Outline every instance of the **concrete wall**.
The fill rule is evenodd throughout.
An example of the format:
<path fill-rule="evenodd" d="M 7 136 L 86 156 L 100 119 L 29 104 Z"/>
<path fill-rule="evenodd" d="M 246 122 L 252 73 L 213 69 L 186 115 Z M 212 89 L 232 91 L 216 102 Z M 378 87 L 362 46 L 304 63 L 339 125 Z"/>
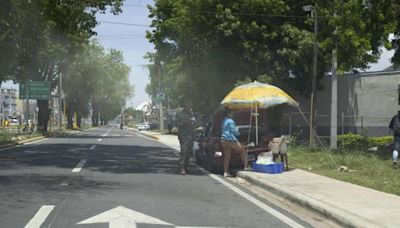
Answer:
<path fill-rule="evenodd" d="M 354 74 L 346 74 L 338 77 L 338 133 L 346 132 L 350 132 L 372 136 L 379 136 L 388 134 L 388 125 L 392 116 L 395 115 L 400 108 L 399 101 L 400 75 L 400 71 L 384 71 L 380 72 L 374 72 Z M 317 112 L 318 134 L 324 136 L 329 136 L 331 101 L 330 77 L 328 76 L 323 79 L 322 83 L 323 89 L 318 91 L 317 98 Z M 306 126 L 305 122 L 299 115 L 291 114 L 293 128 L 297 125 Z M 308 113 L 309 105 L 302 105 L 308 102 L 302 97 L 296 97 L 303 101 L 300 107 Z"/>

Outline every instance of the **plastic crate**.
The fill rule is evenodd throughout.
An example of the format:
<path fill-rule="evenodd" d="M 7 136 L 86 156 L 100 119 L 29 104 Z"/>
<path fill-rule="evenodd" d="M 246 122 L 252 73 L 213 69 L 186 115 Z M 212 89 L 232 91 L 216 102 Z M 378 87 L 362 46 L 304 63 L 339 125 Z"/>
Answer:
<path fill-rule="evenodd" d="M 253 171 L 258 172 L 273 174 L 282 173 L 284 169 L 284 163 L 278 163 L 266 165 L 260 164 L 256 164 L 256 162 L 254 162 L 253 161 L 252 166 Z"/>

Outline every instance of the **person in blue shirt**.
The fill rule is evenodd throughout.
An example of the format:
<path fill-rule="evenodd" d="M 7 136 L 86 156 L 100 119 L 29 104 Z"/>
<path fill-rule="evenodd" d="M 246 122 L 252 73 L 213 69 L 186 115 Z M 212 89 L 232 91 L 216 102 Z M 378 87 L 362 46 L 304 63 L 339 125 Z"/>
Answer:
<path fill-rule="evenodd" d="M 224 159 L 223 163 L 224 169 L 224 177 L 230 177 L 231 175 L 229 172 L 229 167 L 230 159 L 232 151 L 239 152 L 240 152 L 241 156 L 241 159 L 244 165 L 246 164 L 245 151 L 246 153 L 245 149 L 242 144 L 238 141 L 239 133 L 236 128 L 235 122 L 234 122 L 233 118 L 233 114 L 232 110 L 228 109 L 225 109 L 225 117 L 222 123 L 221 136 L 221 143 L 224 155 Z"/>

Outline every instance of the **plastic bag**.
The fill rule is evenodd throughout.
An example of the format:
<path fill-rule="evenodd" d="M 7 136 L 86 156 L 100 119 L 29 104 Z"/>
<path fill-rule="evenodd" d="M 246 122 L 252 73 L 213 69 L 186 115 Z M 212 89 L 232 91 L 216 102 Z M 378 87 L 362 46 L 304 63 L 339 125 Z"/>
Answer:
<path fill-rule="evenodd" d="M 263 152 L 259 154 L 257 158 L 256 164 L 264 164 L 262 165 L 274 164 L 273 157 L 273 156 L 272 152 Z"/>

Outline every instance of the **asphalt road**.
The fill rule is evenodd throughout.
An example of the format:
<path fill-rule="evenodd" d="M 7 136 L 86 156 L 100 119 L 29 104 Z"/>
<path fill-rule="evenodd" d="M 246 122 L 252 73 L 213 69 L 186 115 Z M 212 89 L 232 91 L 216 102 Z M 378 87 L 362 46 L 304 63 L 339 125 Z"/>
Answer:
<path fill-rule="evenodd" d="M 62 228 L 79 227 L 84 228 L 93 227 L 100 228 L 113 227 L 230 227 L 309 227 L 304 222 L 289 213 L 273 207 L 269 203 L 256 198 L 250 193 L 231 183 L 224 181 L 222 177 L 211 175 L 193 166 L 189 168 L 191 175 L 184 176 L 178 175 L 178 159 L 174 150 L 164 145 L 128 130 L 97 128 L 57 138 L 52 138 L 26 145 L 0 151 L 0 228 L 37 227 L 47 227 Z"/>

